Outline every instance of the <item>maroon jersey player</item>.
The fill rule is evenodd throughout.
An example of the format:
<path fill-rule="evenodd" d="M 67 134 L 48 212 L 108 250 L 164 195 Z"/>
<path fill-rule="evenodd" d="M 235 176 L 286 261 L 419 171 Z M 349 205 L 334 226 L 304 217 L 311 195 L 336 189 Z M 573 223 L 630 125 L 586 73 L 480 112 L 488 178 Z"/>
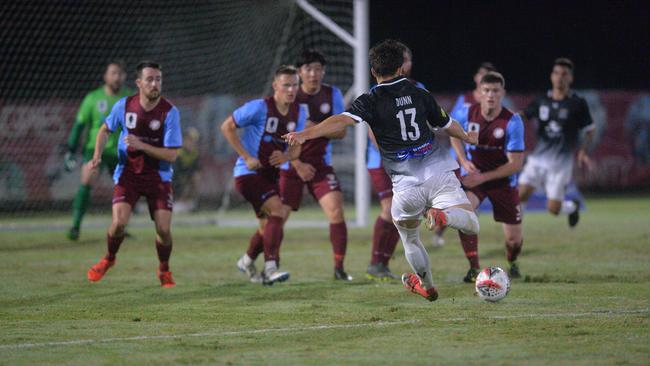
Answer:
<path fill-rule="evenodd" d="M 451 139 L 459 161 L 467 173 L 462 179 L 463 186 L 470 201 L 475 210 L 486 197 L 492 203 L 494 220 L 502 223 L 511 277 L 519 277 L 519 271 L 516 260 L 523 243 L 520 206 L 516 175 L 522 169 L 524 156 L 524 130 L 522 118 L 501 105 L 505 92 L 505 80 L 501 74 L 494 72 L 488 72 L 481 78 L 479 88 L 481 94 L 479 103 L 472 104 L 464 113 L 458 113 L 456 117 L 466 131 L 479 132 L 479 144 L 470 148 L 467 153 L 459 140 Z M 478 236 L 459 232 L 461 243 L 471 267 L 463 280 L 473 284 L 480 269 L 478 253 Z"/>
<path fill-rule="evenodd" d="M 353 278 L 344 271 L 344 261 L 347 245 L 347 228 L 343 211 L 343 197 L 339 180 L 332 166 L 331 155 L 332 148 L 330 138 L 344 138 L 345 130 L 341 134 L 319 138 L 309 141 L 302 146 L 300 157 L 289 164 L 283 165 L 280 175 L 280 193 L 284 204 L 288 206 L 295 211 L 299 208 L 302 200 L 303 186 L 306 185 L 311 195 L 320 205 L 328 219 L 331 245 L 333 250 L 334 264 L 334 279 L 348 281 Z M 297 64 L 302 83 L 296 97 L 296 102 L 304 106 L 308 112 L 308 126 L 317 124 L 332 115 L 342 113 L 344 109 L 342 94 L 338 88 L 323 83 L 326 61 L 323 55 L 315 50 L 305 50 Z M 285 220 L 291 212 L 287 209 Z"/>
<path fill-rule="evenodd" d="M 156 247 L 160 263 L 158 270 L 158 276 L 163 287 L 173 287 L 175 283 L 169 270 L 169 260 L 172 249 L 171 222 L 173 199 L 171 181 L 173 173 L 172 164 L 176 159 L 178 150 L 182 145 L 179 110 L 161 95 L 162 85 L 162 73 L 161 66 L 154 62 L 145 61 L 138 65 L 136 83 L 140 92 L 133 96 L 123 98 L 115 104 L 111 112 L 98 132 L 94 155 L 90 163 L 91 169 L 97 169 L 101 162 L 102 152 L 110 133 L 121 127 L 121 132 L 118 148 L 119 162 L 114 173 L 115 184 L 112 203 L 112 222 L 108 229 L 107 237 L 108 253 L 87 272 L 88 280 L 99 281 L 115 263 L 116 254 L 124 238 L 124 230 L 129 220 L 133 207 L 141 196 L 146 197 L 150 214 L 155 223 L 156 231 Z"/>

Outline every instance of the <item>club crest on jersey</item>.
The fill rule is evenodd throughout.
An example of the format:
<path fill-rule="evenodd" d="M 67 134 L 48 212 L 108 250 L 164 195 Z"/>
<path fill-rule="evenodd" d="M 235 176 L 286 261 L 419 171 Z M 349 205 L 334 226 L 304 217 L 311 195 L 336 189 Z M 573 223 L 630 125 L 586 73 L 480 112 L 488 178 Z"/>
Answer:
<path fill-rule="evenodd" d="M 161 125 L 161 123 L 159 120 L 155 119 L 150 121 L 149 126 L 151 130 L 155 131 L 159 129 Z"/>
<path fill-rule="evenodd" d="M 107 112 L 108 108 L 108 104 L 106 100 L 100 100 L 99 102 L 98 100 L 97 107 L 98 111 L 103 114 Z"/>
<path fill-rule="evenodd" d="M 543 121 L 544 121 L 548 120 L 550 112 L 549 107 L 545 105 L 543 105 L 539 107 L 539 119 Z"/>
<path fill-rule="evenodd" d="M 331 108 L 330 104 L 328 103 L 324 103 L 320 105 L 320 111 L 322 114 L 326 114 L 330 112 Z"/>
<path fill-rule="evenodd" d="M 502 128 L 498 127 L 499 128 L 495 128 L 493 132 L 493 136 L 497 139 L 499 139 L 503 137 L 505 133 L 505 132 Z"/>
<path fill-rule="evenodd" d="M 296 127 L 296 123 L 293 121 L 291 121 L 287 123 L 287 129 L 289 132 L 293 132 L 294 131 Z"/>
<path fill-rule="evenodd" d="M 136 127 L 137 119 L 137 114 L 132 112 L 127 112 L 125 116 L 125 123 L 127 128 L 129 129 L 133 129 Z"/>

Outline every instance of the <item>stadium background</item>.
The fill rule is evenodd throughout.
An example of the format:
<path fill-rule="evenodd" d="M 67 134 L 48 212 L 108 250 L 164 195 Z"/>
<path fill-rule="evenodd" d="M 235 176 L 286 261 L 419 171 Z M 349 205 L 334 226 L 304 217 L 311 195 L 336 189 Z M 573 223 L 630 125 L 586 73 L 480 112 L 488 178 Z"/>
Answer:
<path fill-rule="evenodd" d="M 88 91 L 100 85 L 102 69 L 107 59 L 124 58 L 131 70 L 137 62 L 148 57 L 161 61 L 165 71 L 164 92 L 181 110 L 183 128 L 194 127 L 200 131 L 200 160 L 201 172 L 200 209 L 215 209 L 228 192 L 234 155 L 218 132 L 218 124 L 244 100 L 269 93 L 271 72 L 278 63 L 292 63 L 304 47 L 319 47 L 329 59 L 326 81 L 347 90 L 352 82 L 352 50 L 288 1 L 208 2 L 144 2 L 134 5 L 125 1 L 63 2 L 27 1 L 10 3 L 1 10 L 2 59 L 0 66 L 0 208 L 4 213 L 23 214 L 68 209 L 79 180 L 79 172 L 67 173 L 62 170 L 63 147 L 81 99 Z M 585 8 L 581 3 L 542 2 L 523 5 L 512 2 L 407 2 L 373 1 L 370 5 L 370 44 L 391 36 L 402 40 L 413 48 L 415 65 L 413 77 L 423 82 L 446 108 L 450 108 L 459 91 L 471 89 L 471 77 L 479 61 L 493 61 L 507 78 L 510 101 L 518 111 L 538 93 L 549 88 L 548 76 L 553 58 L 566 55 L 576 62 L 575 87 L 587 98 L 599 131 L 595 151 L 596 169 L 591 172 L 576 171 L 576 182 L 583 192 L 623 192 L 631 189 L 647 190 L 650 185 L 650 106 L 647 44 L 650 39 L 646 5 L 639 2 L 607 3 L 607 11 L 600 7 Z M 334 161 L 348 200 L 353 200 L 353 139 L 350 133 L 346 139 L 335 144 Z M 311 2 L 351 33 L 350 3 L 346 1 Z M 97 210 L 108 208 L 112 183 L 106 176 L 93 192 Z M 528 148 L 534 144 L 533 128 L 527 130 Z M 232 194 L 234 207 L 243 204 L 238 194 Z M 133 72 L 126 82 L 133 88 Z"/>

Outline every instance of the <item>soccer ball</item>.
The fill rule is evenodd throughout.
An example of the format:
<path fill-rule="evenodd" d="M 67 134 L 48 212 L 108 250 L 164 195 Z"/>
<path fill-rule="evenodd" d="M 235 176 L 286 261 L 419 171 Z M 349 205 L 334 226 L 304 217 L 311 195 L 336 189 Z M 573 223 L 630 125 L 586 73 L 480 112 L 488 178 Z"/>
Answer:
<path fill-rule="evenodd" d="M 506 272 L 499 267 L 489 267 L 482 270 L 478 275 L 476 279 L 475 288 L 478 295 L 481 299 L 492 302 L 498 301 L 504 298 L 508 293 L 510 289 L 510 280 Z"/>

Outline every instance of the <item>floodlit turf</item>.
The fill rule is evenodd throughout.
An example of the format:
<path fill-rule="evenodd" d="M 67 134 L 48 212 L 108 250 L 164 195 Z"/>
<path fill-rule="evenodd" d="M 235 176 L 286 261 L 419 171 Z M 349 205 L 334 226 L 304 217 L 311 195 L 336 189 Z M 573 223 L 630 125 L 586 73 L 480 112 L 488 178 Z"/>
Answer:
<path fill-rule="evenodd" d="M 446 233 L 447 245 L 430 253 L 435 279 L 439 285 L 440 299 L 432 304 L 405 291 L 399 283 L 377 284 L 363 278 L 370 252 L 370 229 L 351 229 L 346 267 L 355 278 L 352 283 L 333 282 L 331 251 L 326 228 L 288 228 L 282 250 L 282 268 L 292 272 L 290 281 L 270 287 L 250 284 L 235 268 L 236 259 L 243 253 L 252 230 L 214 227 L 176 227 L 171 267 L 178 285 L 171 289 L 161 289 L 155 273 L 157 263 L 151 227 L 131 229 L 135 237 L 125 240 L 116 265 L 100 283 L 88 283 L 84 272 L 105 252 L 105 229 L 84 230 L 80 242 L 67 242 L 63 231 L 0 232 L 0 364 L 160 365 L 165 364 L 366 364 L 430 364 L 583 365 L 648 364 L 650 357 L 650 198 L 634 199 L 591 199 L 576 230 L 568 229 L 565 217 L 555 218 L 545 214 L 528 214 L 524 221 L 525 243 L 520 265 L 526 279 L 513 282 L 509 297 L 496 304 L 480 301 L 473 293 L 473 287 L 460 281 L 468 268 L 454 232 Z M 480 249 L 482 266 L 506 265 L 500 227 L 483 213 Z M 400 246 L 390 267 L 398 274 L 409 269 Z M 430 245 L 429 233 L 423 232 L 425 245 Z"/>

